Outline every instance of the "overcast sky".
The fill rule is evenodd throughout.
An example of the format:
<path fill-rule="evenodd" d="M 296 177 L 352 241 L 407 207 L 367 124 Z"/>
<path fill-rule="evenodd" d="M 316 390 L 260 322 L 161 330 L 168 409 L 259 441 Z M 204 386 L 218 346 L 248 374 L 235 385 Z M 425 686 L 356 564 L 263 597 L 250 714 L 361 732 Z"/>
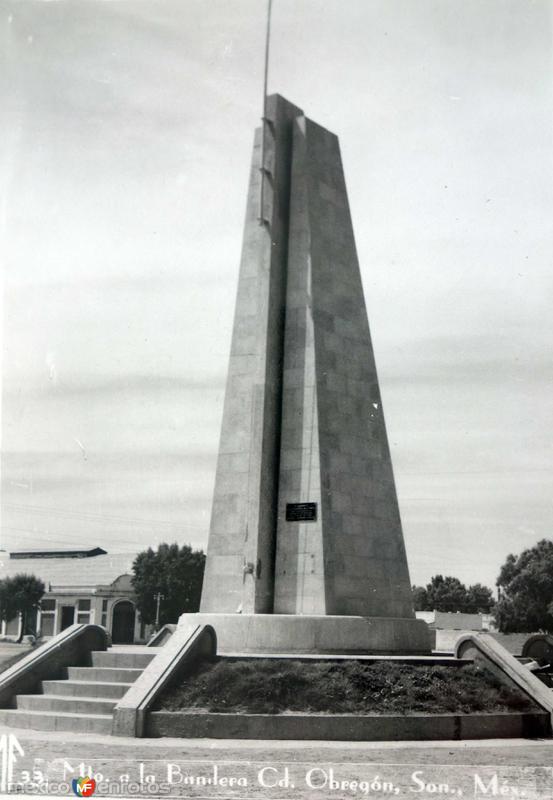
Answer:
<path fill-rule="evenodd" d="M 260 117 L 265 4 L 259 0 L 16 0 L 2 0 L 1 198 L 3 262 L 2 548 L 8 549 L 79 544 L 101 545 L 110 551 L 133 550 L 168 539 L 206 546 L 253 133 Z M 420 584 L 439 572 L 492 585 L 505 556 L 553 535 L 553 268 L 552 3 L 537 0 L 275 0 L 269 91 L 278 91 L 339 136 L 393 456 L 412 580 Z"/>

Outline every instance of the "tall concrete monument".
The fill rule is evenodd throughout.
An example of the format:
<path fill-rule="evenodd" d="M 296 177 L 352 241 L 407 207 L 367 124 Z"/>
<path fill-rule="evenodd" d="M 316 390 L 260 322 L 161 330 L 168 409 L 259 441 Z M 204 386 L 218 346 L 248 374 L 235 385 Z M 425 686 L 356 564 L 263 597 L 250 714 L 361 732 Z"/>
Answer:
<path fill-rule="evenodd" d="M 255 135 L 243 245 L 200 617 L 213 624 L 226 649 L 327 652 L 429 652 L 430 642 L 427 627 L 415 618 L 396 491 L 337 136 L 305 117 L 301 110 L 276 94 L 267 98 L 264 128 Z"/>

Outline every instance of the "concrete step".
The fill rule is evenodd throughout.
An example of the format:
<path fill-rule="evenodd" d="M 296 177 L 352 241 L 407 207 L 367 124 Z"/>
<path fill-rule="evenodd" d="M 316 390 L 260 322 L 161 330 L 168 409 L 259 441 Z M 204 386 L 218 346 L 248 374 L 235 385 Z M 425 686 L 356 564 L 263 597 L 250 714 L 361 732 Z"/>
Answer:
<path fill-rule="evenodd" d="M 92 666 L 96 667 L 140 668 L 144 669 L 156 655 L 156 651 L 151 649 L 147 652 L 131 650 L 111 650 L 105 651 L 95 651 L 91 652 Z"/>
<path fill-rule="evenodd" d="M 88 732 L 110 734 L 112 725 L 112 715 L 100 715 L 54 712 L 43 712 L 14 709 L 0 709 L 0 723 L 10 727 L 37 730 L 83 732 Z"/>
<path fill-rule="evenodd" d="M 133 683 L 115 682 L 87 681 L 83 680 L 52 680 L 52 681 L 42 681 L 42 690 L 44 695 L 60 695 L 76 697 L 80 696 L 106 698 L 114 698 L 119 699 L 125 694 Z"/>
<path fill-rule="evenodd" d="M 106 715 L 113 713 L 113 709 L 117 703 L 117 699 L 86 697 L 73 697 L 61 695 L 16 695 L 16 706 L 18 710 L 25 710 L 42 712 L 46 711 L 83 714 Z"/>
<path fill-rule="evenodd" d="M 78 732 L 111 733 L 113 709 L 158 652 L 156 648 L 122 647 L 104 651 L 93 651 L 91 655 L 92 666 L 66 668 L 66 680 L 48 680 L 42 682 L 43 693 L 18 695 L 15 699 L 16 709 L 0 709 L 0 722 L 12 727 L 45 730 Z"/>
<path fill-rule="evenodd" d="M 143 668 L 98 667 L 67 667 L 68 679 L 82 681 L 118 683 L 133 683 L 143 671 Z"/>

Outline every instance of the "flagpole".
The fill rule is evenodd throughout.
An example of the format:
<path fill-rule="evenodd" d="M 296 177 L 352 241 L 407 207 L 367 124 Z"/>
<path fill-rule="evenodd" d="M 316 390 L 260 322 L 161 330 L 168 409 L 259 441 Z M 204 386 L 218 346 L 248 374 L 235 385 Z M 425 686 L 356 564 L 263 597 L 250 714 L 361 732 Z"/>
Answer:
<path fill-rule="evenodd" d="M 263 93 L 262 137 L 261 148 L 260 177 L 260 194 L 259 225 L 265 225 L 264 210 L 264 195 L 265 173 L 266 126 L 267 124 L 267 97 L 268 79 L 269 63 L 270 33 L 272 4 L 272 0 L 268 0 L 267 7 L 267 17 L 265 47 Z"/>

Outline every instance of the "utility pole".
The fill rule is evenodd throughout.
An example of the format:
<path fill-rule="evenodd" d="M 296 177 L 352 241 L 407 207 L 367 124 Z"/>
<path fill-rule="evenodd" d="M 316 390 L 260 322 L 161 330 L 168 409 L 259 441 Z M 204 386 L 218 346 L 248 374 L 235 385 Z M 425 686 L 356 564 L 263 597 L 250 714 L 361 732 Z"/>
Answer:
<path fill-rule="evenodd" d="M 156 628 L 156 631 L 159 630 L 160 610 L 160 601 L 166 597 L 158 591 L 154 596 L 156 600 L 156 620 L 155 624 Z"/>

